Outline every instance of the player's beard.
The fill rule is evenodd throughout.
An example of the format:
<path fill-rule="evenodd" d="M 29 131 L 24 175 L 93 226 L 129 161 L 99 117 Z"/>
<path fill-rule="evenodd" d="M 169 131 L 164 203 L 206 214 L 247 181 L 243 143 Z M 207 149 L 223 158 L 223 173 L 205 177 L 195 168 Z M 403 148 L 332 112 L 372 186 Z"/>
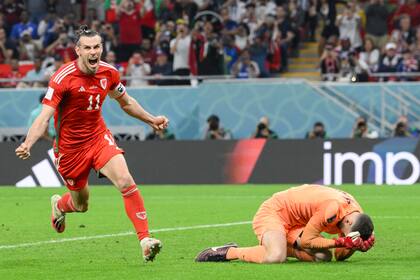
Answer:
<path fill-rule="evenodd" d="M 87 57 L 87 58 L 83 60 L 83 62 L 87 72 L 87 74 L 93 75 L 96 74 L 97 71 L 99 67 L 99 58 L 98 58 L 96 63 L 93 67 L 89 62 L 89 57 Z"/>

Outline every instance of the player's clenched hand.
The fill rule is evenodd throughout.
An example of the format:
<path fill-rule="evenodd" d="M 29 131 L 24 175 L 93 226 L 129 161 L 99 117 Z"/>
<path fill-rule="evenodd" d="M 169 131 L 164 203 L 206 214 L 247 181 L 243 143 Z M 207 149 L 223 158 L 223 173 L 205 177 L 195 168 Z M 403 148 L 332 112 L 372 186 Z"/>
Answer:
<path fill-rule="evenodd" d="M 344 248 L 342 247 L 349 249 L 357 249 L 361 247 L 363 242 L 363 240 L 359 237 L 353 238 L 349 236 L 345 236 L 347 237 L 341 237 L 334 239 L 336 248 Z"/>
<path fill-rule="evenodd" d="M 16 155 L 20 158 L 24 160 L 28 159 L 30 157 L 30 153 L 29 148 L 25 143 L 22 143 L 15 151 Z"/>
<path fill-rule="evenodd" d="M 150 124 L 154 130 L 159 131 L 164 129 L 168 127 L 169 122 L 168 118 L 167 118 L 164 116 L 159 116 L 155 117 L 151 124 Z"/>
<path fill-rule="evenodd" d="M 373 233 L 372 234 L 367 240 L 363 241 L 359 247 L 358 248 L 359 251 L 366 252 L 371 249 L 374 245 L 375 241 L 375 237 Z"/>

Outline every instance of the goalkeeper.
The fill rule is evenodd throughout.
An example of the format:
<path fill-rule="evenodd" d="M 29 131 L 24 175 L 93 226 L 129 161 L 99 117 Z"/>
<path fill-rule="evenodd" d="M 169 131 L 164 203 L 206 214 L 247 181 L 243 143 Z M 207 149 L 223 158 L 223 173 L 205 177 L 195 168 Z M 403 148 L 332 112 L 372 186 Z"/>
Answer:
<path fill-rule="evenodd" d="M 373 247 L 375 239 L 373 232 L 374 227 L 371 218 L 363 213 L 362 209 L 354 197 L 343 191 L 320 185 L 302 185 L 275 194 L 261 205 L 253 220 L 253 229 L 259 241 L 259 246 L 240 248 L 233 243 L 218 247 L 209 248 L 201 252 L 195 259 L 199 262 L 217 262 L 234 260 L 238 259 L 246 262 L 259 263 L 284 263 L 289 256 L 303 261 L 331 261 L 333 249 L 336 261 L 341 261 L 347 259 L 356 251 L 365 252 Z M 339 234 L 336 238 L 331 239 L 325 238 L 321 235 L 322 232 L 330 234 Z"/>

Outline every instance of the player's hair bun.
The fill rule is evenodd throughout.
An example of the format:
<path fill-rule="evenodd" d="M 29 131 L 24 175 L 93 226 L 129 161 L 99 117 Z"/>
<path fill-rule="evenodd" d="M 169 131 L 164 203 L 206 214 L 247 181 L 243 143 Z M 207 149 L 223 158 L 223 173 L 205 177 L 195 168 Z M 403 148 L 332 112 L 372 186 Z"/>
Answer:
<path fill-rule="evenodd" d="M 89 29 L 87 25 L 82 25 L 79 27 L 78 34 L 79 36 L 88 31 Z"/>

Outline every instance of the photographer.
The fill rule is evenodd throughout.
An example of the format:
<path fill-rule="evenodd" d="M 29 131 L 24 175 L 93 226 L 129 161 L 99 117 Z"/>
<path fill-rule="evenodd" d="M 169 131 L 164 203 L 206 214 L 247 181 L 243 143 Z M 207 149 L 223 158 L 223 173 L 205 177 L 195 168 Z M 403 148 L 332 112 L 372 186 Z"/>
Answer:
<path fill-rule="evenodd" d="M 376 138 L 378 137 L 378 133 L 375 131 L 371 131 L 368 129 L 368 125 L 367 121 L 364 117 L 360 117 L 356 119 L 356 121 L 354 127 L 353 126 L 352 138 Z"/>
<path fill-rule="evenodd" d="M 129 86 L 134 87 L 145 86 L 149 85 L 147 80 L 143 79 L 144 77 L 150 75 L 151 71 L 151 67 L 149 64 L 145 63 L 143 58 L 141 54 L 138 52 L 134 52 L 128 63 L 126 75 L 130 77 L 131 79 L 129 82 Z"/>
<path fill-rule="evenodd" d="M 278 135 L 272 130 L 269 127 L 269 121 L 268 117 L 263 117 L 260 119 L 255 132 L 253 133 L 252 138 L 257 138 L 274 139 L 278 139 Z"/>
<path fill-rule="evenodd" d="M 307 133 L 306 136 L 307 139 L 327 139 L 327 134 L 325 130 L 324 124 L 321 122 L 316 122 L 313 127 L 313 130 Z"/>
<path fill-rule="evenodd" d="M 205 139 L 222 140 L 227 140 L 232 139 L 232 136 L 230 132 L 221 127 L 220 126 L 220 120 L 218 116 L 216 115 L 212 115 L 207 118 L 208 127 L 205 134 Z"/>

